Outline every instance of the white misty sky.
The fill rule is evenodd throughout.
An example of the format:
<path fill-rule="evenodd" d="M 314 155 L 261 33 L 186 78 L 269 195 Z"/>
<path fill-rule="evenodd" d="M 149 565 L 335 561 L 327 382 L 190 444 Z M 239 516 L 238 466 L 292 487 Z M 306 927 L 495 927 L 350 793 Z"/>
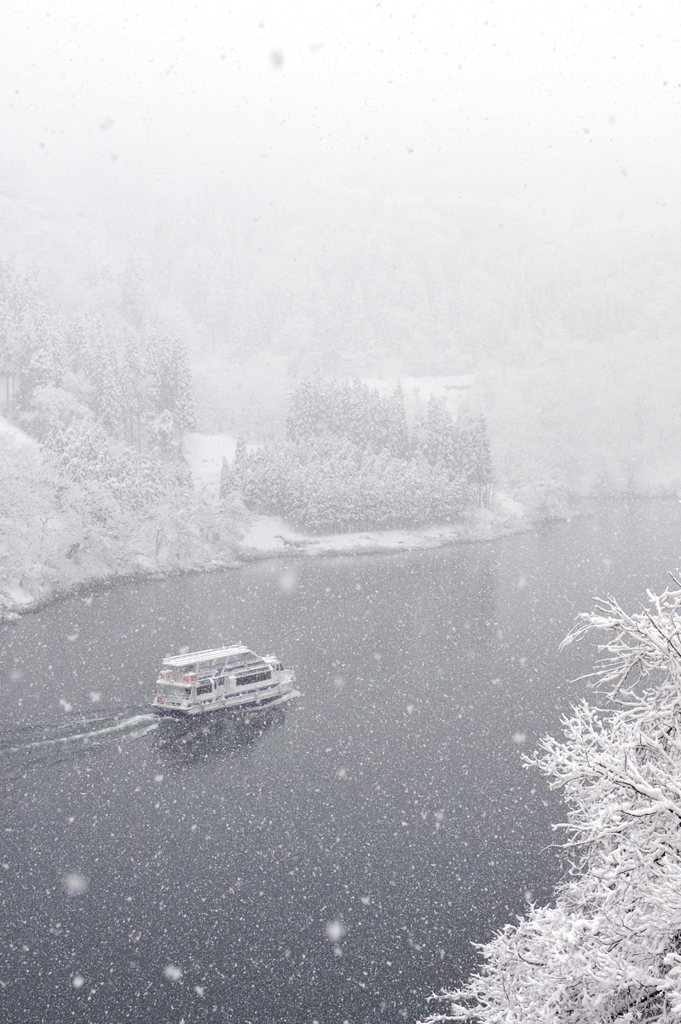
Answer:
<path fill-rule="evenodd" d="M 417 188 L 514 192 L 526 186 L 560 206 L 642 202 L 651 207 L 673 201 L 678 162 L 681 73 L 679 42 L 681 7 L 677 2 L 617 3 L 484 2 L 405 2 L 261 3 L 172 0 L 92 4 L 91 0 L 4 0 L 2 60 L 0 67 L 0 167 L 19 188 L 47 187 L 78 203 L 119 189 L 144 201 L 160 192 L 176 198 L 206 188 L 262 182 L 284 191 L 313 186 L 331 193 L 336 184 L 404 191 Z"/>
<path fill-rule="evenodd" d="M 131 253 L 142 256 L 158 314 L 191 339 L 204 388 L 217 410 L 233 369 L 223 356 L 249 363 L 239 392 L 253 396 L 272 375 L 268 353 L 333 373 L 384 376 L 476 371 L 487 378 L 485 397 L 499 466 L 524 466 L 527 480 L 536 477 L 536 460 L 563 464 L 565 480 L 586 490 L 606 476 L 620 486 L 646 472 L 650 481 L 677 480 L 679 325 L 681 321 L 681 192 L 680 188 L 681 4 L 678 0 L 618 3 L 613 0 L 439 0 L 223 2 L 195 0 L 2 0 L 0 77 L 0 225 L 3 253 L 49 265 L 43 279 L 72 308 L 116 305 L 115 276 Z"/>

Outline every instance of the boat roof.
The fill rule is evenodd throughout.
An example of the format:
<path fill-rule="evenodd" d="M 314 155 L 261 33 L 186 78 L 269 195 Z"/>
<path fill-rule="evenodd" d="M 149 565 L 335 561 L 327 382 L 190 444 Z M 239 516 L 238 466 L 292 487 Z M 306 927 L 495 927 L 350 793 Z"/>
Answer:
<path fill-rule="evenodd" d="M 234 645 L 232 646 L 215 649 L 211 649 L 167 657 L 163 659 L 163 665 L 170 667 L 181 667 L 211 661 L 221 657 L 240 654 L 249 655 L 253 658 L 258 660 L 262 660 L 249 649 L 241 645 Z"/>

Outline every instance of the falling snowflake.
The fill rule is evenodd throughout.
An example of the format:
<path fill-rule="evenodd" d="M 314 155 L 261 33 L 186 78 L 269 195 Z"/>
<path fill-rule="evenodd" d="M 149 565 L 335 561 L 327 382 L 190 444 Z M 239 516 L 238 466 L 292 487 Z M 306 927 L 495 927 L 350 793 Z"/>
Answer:
<path fill-rule="evenodd" d="M 347 929 L 343 922 L 338 919 L 334 919 L 326 923 L 325 929 L 327 938 L 334 943 L 338 944 L 347 933 Z"/>
<path fill-rule="evenodd" d="M 288 570 L 283 573 L 279 579 L 279 585 L 281 590 L 287 594 L 292 593 L 296 586 L 297 582 L 296 574 L 292 570 Z"/>
<path fill-rule="evenodd" d="M 64 889 L 69 896 L 77 896 L 86 892 L 89 888 L 89 879 L 80 873 L 74 872 L 68 874 L 63 877 L 62 882 Z"/>

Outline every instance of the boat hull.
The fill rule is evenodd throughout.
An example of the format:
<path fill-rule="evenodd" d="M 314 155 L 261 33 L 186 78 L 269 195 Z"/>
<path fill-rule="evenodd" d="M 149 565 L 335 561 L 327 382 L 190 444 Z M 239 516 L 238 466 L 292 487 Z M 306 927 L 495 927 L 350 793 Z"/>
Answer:
<path fill-rule="evenodd" d="M 237 694 L 233 697 L 222 698 L 201 704 L 183 708 L 178 706 L 152 704 L 152 710 L 157 714 L 164 717 L 187 718 L 205 717 L 207 715 L 222 715 L 237 716 L 244 713 L 251 714 L 270 709 L 285 703 L 299 696 L 301 692 L 291 687 L 285 691 L 272 694 L 260 691 L 255 693 Z"/>

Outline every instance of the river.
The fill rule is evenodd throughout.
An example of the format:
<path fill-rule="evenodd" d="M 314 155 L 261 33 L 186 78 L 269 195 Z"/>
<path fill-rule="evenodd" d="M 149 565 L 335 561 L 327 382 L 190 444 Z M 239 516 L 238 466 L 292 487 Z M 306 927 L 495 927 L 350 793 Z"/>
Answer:
<path fill-rule="evenodd" d="M 679 560 L 681 503 L 658 502 L 601 505 L 593 515 L 491 543 L 391 555 L 262 562 L 239 570 L 117 586 L 62 600 L 1 630 L 3 689 L 0 760 L 2 794 L 0 1018 L 4 1021 L 108 1021 L 332 1024 L 409 1020 L 425 1015 L 429 993 L 466 976 L 477 959 L 472 946 L 524 911 L 528 899 L 548 900 L 562 869 L 550 824 L 563 816 L 559 796 L 520 761 L 586 691 L 585 682 L 570 682 L 593 665 L 593 644 L 556 650 L 577 615 L 605 590 L 635 608 L 649 587 L 663 589 Z M 148 716 L 148 703 L 161 657 L 184 646 L 195 649 L 242 641 L 260 653 L 274 652 L 296 671 L 302 697 L 262 721 L 240 726 L 220 721 L 187 725 Z"/>

